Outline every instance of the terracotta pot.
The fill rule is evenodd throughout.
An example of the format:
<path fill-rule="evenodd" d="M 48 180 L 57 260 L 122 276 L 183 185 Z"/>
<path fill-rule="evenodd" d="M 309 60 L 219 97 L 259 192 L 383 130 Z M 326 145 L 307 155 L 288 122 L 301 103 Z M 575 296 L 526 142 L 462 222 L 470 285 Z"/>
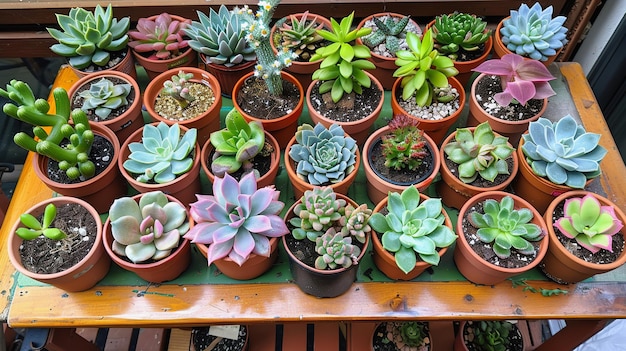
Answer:
<path fill-rule="evenodd" d="M 162 121 L 169 125 L 177 123 L 187 128 L 196 128 L 198 132 L 198 144 L 203 145 L 208 139 L 211 132 L 220 130 L 220 114 L 222 103 L 221 89 L 216 77 L 199 68 L 193 67 L 185 67 L 184 72 L 193 74 L 192 82 L 202 83 L 210 87 L 213 91 L 215 100 L 208 110 L 190 119 L 180 121 L 167 118 L 160 116 L 154 109 L 154 104 L 163 86 L 164 82 L 170 79 L 174 75 L 178 74 L 181 68 L 175 68 L 164 72 L 160 74 L 154 79 L 152 79 L 146 88 L 143 97 L 143 103 L 152 120 L 155 121 Z"/>
<path fill-rule="evenodd" d="M 576 190 L 564 193 L 558 196 L 552 201 L 544 214 L 544 218 L 548 228 L 548 233 L 550 237 L 550 243 L 548 251 L 541 264 L 540 267 L 549 278 L 559 283 L 576 283 L 598 274 L 608 272 L 621 266 L 626 262 L 626 250 L 623 251 L 615 262 L 603 264 L 597 264 L 586 261 L 575 256 L 566 249 L 560 242 L 555 233 L 555 228 L 553 224 L 556 220 L 554 213 L 556 207 L 570 197 L 582 197 L 588 194 L 593 195 L 604 206 L 611 206 L 615 209 L 615 213 L 619 220 L 626 224 L 626 216 L 623 211 L 611 201 L 604 197 L 584 190 Z M 622 235 L 626 238 L 624 231 L 615 235 Z"/>
<path fill-rule="evenodd" d="M 151 263 L 133 263 L 122 258 L 112 251 L 113 237 L 111 229 L 110 219 L 108 217 L 104 224 L 104 240 L 103 238 L 104 247 L 108 255 L 117 265 L 126 270 L 135 273 L 141 278 L 152 283 L 159 283 L 172 280 L 176 278 L 186 270 L 191 260 L 191 242 L 187 239 L 182 239 L 178 247 L 174 249 L 168 257 Z M 174 197 L 166 194 L 169 201 L 177 202 L 181 205 L 187 207 L 186 205 Z M 193 220 L 187 209 L 187 217 L 190 222 L 190 226 L 193 227 Z M 141 197 L 142 194 L 139 194 L 132 197 L 137 203 Z"/>
<path fill-rule="evenodd" d="M 293 61 L 291 66 L 284 68 L 284 71 L 294 76 L 300 83 L 302 87 L 308 87 L 312 80 L 312 75 L 314 71 L 318 69 L 322 60 L 321 59 L 313 62 L 305 61 Z M 308 13 L 307 18 L 309 19 L 317 17 L 316 23 L 320 23 L 323 24 L 325 29 L 331 29 L 331 24 L 329 19 L 318 14 Z M 277 50 L 274 44 L 274 37 L 280 35 L 277 31 L 276 25 L 273 25 L 271 29 L 270 39 L 270 43 L 274 52 L 277 53 Z M 291 15 L 300 20 L 301 20 L 303 13 L 298 13 Z M 287 23 L 292 23 L 287 15 Z"/>
<path fill-rule="evenodd" d="M 426 132 L 438 146 L 447 134 L 449 130 L 461 115 L 464 105 L 465 107 L 466 96 L 464 88 L 456 78 L 450 76 L 449 80 L 449 84 L 459 92 L 459 109 L 449 116 L 439 120 L 429 120 L 423 119 L 418 116 L 411 116 L 406 110 L 400 106 L 398 99 L 401 99 L 401 91 L 402 93 L 401 82 L 402 78 L 398 78 L 394 84 L 391 94 L 391 105 L 394 116 L 400 114 L 410 116 L 419 120 L 420 123 L 419 128 Z"/>
<path fill-rule="evenodd" d="M 512 53 L 506 46 L 502 41 L 502 36 L 500 32 L 503 27 L 503 23 L 510 18 L 510 15 L 499 22 L 493 35 L 494 39 L 494 43 L 493 48 L 494 53 L 497 58 L 500 58 L 505 55 Z M 553 62 L 554 62 L 556 58 L 561 52 L 562 48 L 560 48 L 555 55 L 548 57 L 547 61 L 541 61 L 545 66 L 549 66 Z"/>
<path fill-rule="evenodd" d="M 382 86 L 378 80 L 369 72 L 365 72 L 370 78 L 372 82 L 372 86 L 376 86 L 382 93 L 381 98 L 372 114 L 364 118 L 357 121 L 347 122 L 339 122 L 322 115 L 316 110 L 313 107 L 311 100 L 311 93 L 313 88 L 318 81 L 313 81 L 309 86 L 306 94 L 307 106 L 310 117 L 314 124 L 320 123 L 327 128 L 334 124 L 341 125 L 345 132 L 355 139 L 361 148 L 370 134 L 373 126 L 378 117 L 381 113 L 384 99 L 384 91 Z"/>
<path fill-rule="evenodd" d="M 395 345 L 393 345 L 393 341 L 389 342 L 390 341 L 385 342 L 385 344 L 378 342 L 374 343 L 376 336 L 381 334 L 385 336 L 385 338 L 390 339 L 385 332 L 387 323 L 396 323 L 413 322 L 411 321 L 388 320 L 383 322 L 377 323 L 375 327 L 372 329 L 372 333 L 369 337 L 369 350 L 389 350 L 389 346 L 387 346 L 388 343 L 392 344 L 393 350 L 399 351 L 405 349 L 400 349 Z M 410 349 L 406 345 L 407 350 L 421 350 L 430 351 L 434 350 L 433 345 L 433 340 L 432 335 L 429 329 L 427 334 L 423 341 L 423 345 L 419 345 L 416 347 Z M 428 322 L 422 321 L 416 321 L 419 323 L 425 324 L 427 329 L 429 326 Z M 384 329 L 380 326 L 384 324 Z M 382 330 L 378 330 L 379 326 Z"/>
<path fill-rule="evenodd" d="M 50 179 L 47 174 L 49 158 L 35 153 L 33 159 L 33 168 L 37 177 L 45 183 L 47 187 L 62 195 L 76 197 L 85 201 L 93 206 L 100 213 L 106 213 L 115 199 L 126 194 L 127 187 L 122 178 L 118 169 L 117 161 L 121 154 L 120 145 L 118 140 L 114 133 L 108 128 L 92 122 L 89 123 L 95 134 L 104 137 L 112 143 L 113 147 L 113 158 L 110 164 L 104 171 L 85 181 L 73 184 L 67 184 L 59 183 Z"/>
<path fill-rule="evenodd" d="M 476 88 L 478 83 L 486 74 L 480 74 L 472 83 L 469 99 L 469 112 L 467 122 L 467 126 L 474 127 L 483 122 L 488 121 L 493 130 L 498 133 L 509 138 L 509 142 L 515 147 L 517 147 L 522 134 L 528 130 L 529 123 L 535 121 L 545 113 L 548 105 L 548 98 L 543 99 L 543 107 L 538 113 L 529 119 L 518 121 L 511 121 L 498 118 L 490 114 L 482 108 L 481 104 L 477 101 L 476 94 Z"/>
<path fill-rule="evenodd" d="M 289 141 L 295 134 L 298 124 L 298 119 L 302 112 L 304 104 L 304 91 L 302 86 L 298 80 L 293 76 L 285 72 L 281 72 L 281 76 L 286 80 L 296 85 L 300 94 L 300 98 L 296 107 L 288 114 L 278 118 L 272 119 L 262 119 L 244 112 L 237 102 L 236 97 L 247 79 L 253 76 L 252 71 L 239 79 L 232 90 L 234 98 L 232 100 L 233 105 L 243 116 L 246 121 L 252 121 L 254 120 L 262 123 L 264 130 L 272 134 L 280 146 L 280 149 L 284 149 Z"/>
<path fill-rule="evenodd" d="M 276 261 L 278 257 L 278 248 L 279 238 L 269 238 L 270 242 L 270 256 L 266 257 L 252 253 L 242 266 L 240 266 L 231 259 L 227 257 L 217 260 L 213 262 L 220 272 L 232 279 L 239 280 L 248 280 L 256 278 L 268 271 Z M 195 244 L 201 254 L 206 258 L 208 254 L 208 246 L 205 244 Z"/>
<path fill-rule="evenodd" d="M 394 254 L 384 249 L 382 244 L 376 232 L 372 231 L 371 233 L 373 246 L 373 260 L 377 268 L 389 278 L 396 280 L 412 280 L 418 276 L 432 265 L 418 259 L 414 269 L 408 273 L 404 273 L 396 264 Z M 379 212 L 387 206 L 388 198 L 387 196 L 386 198 L 379 202 L 374 209 L 373 213 Z M 445 210 L 442 207 L 442 212 L 445 218 L 445 226 L 446 226 L 453 230 L 452 222 Z M 438 252 L 440 258 L 447 252 L 448 247 L 444 248 L 441 248 Z M 430 198 L 426 195 L 420 193 L 420 203 Z"/>
<path fill-rule="evenodd" d="M 547 232 L 546 225 L 540 213 L 529 203 L 521 197 L 516 195 L 501 191 L 485 191 L 470 198 L 463 206 L 459 212 L 456 228 L 458 236 L 457 242 L 454 252 L 454 260 L 457 267 L 461 274 L 468 280 L 476 284 L 491 285 L 499 283 L 509 278 L 530 270 L 539 264 L 547 252 L 549 239 L 547 235 L 542 238 L 534 260 L 525 266 L 517 268 L 504 268 L 493 264 L 482 259 L 469 245 L 465 237 L 463 230 L 463 219 L 467 213 L 471 211 L 475 204 L 482 202 L 488 199 L 493 199 L 499 201 L 506 196 L 511 196 L 514 201 L 514 209 L 527 208 L 533 212 L 533 218 L 531 222 L 541 227 L 543 233 Z"/>
<path fill-rule="evenodd" d="M 381 136 L 388 134 L 390 129 L 387 125 L 377 130 L 369 136 L 364 145 L 363 150 L 363 162 L 366 180 L 368 197 L 373 203 L 377 204 L 388 196 L 388 192 L 394 192 L 401 193 L 406 187 L 412 185 L 399 184 L 395 184 L 378 175 L 371 165 L 372 150 L 375 145 L 380 142 Z M 431 138 L 427 135 L 423 134 L 425 140 L 431 151 L 433 158 L 433 163 L 430 174 L 425 175 L 420 179 L 416 179 L 413 185 L 421 192 L 426 190 L 437 176 L 441 164 L 441 160 L 437 146 Z"/>
<path fill-rule="evenodd" d="M 104 71 L 112 71 L 112 70 L 121 72 L 129 75 L 135 80 L 137 80 L 137 74 L 133 57 L 130 48 L 127 48 L 127 52 L 123 59 L 116 65 L 109 69 L 105 70 L 91 72 L 87 72 L 82 70 L 77 69 L 69 65 L 76 75 L 80 78 L 92 74 Z"/>
<path fill-rule="evenodd" d="M 8 255 L 11 262 L 18 272 L 28 277 L 41 282 L 52 285 L 60 289 L 70 292 L 75 292 L 87 290 L 94 286 L 108 273 L 111 261 L 106 254 L 102 242 L 103 238 L 102 231 L 102 223 L 100 217 L 94 207 L 82 200 L 70 197 L 62 196 L 44 200 L 23 213 L 29 213 L 36 217 L 42 215 L 46 206 L 51 203 L 59 206 L 70 203 L 75 203 L 81 205 L 91 213 L 97 226 L 97 232 L 94 244 L 90 252 L 79 262 L 74 266 L 64 271 L 52 274 L 42 274 L 29 271 L 22 264 L 19 251 L 20 246 L 22 245 L 23 239 L 14 234 L 17 229 L 23 226 L 18 219 L 11 229 L 8 241 Z"/>
<path fill-rule="evenodd" d="M 465 183 L 460 180 L 457 175 L 452 173 L 446 164 L 447 157 L 444 151 L 444 147 L 449 143 L 453 141 L 456 135 L 456 130 L 446 138 L 442 144 L 439 153 L 440 160 L 442 165 L 441 170 L 441 181 L 437 182 L 437 192 L 446 206 L 459 209 L 472 197 L 483 192 L 488 191 L 505 190 L 513 180 L 518 171 L 519 165 L 519 160 L 518 155 L 514 151 L 511 155 L 513 162 L 513 167 L 509 176 L 503 183 L 484 188 Z M 474 131 L 474 126 L 470 130 Z"/>
<path fill-rule="evenodd" d="M 295 199 L 300 199 L 306 190 L 311 190 L 315 187 L 297 176 L 295 163 L 289 155 L 289 151 L 292 145 L 296 143 L 296 139 L 294 135 L 285 149 L 284 156 L 285 169 L 287 170 L 288 177 L 293 187 Z M 343 181 L 330 185 L 335 193 L 346 195 L 350 186 L 356 178 L 361 161 L 360 153 L 357 147 L 356 154 L 356 159 L 354 171 L 346 175 Z"/>
<path fill-rule="evenodd" d="M 358 265 L 353 265 L 348 268 L 340 268 L 328 270 L 322 270 L 309 266 L 301 261 L 289 250 L 285 235 L 281 240 L 289 258 L 289 265 L 293 280 L 303 292 L 320 298 L 327 297 L 336 297 L 346 292 L 352 285 L 356 278 L 358 269 Z M 293 211 L 296 205 L 302 201 L 298 200 L 289 208 L 285 215 L 285 224 L 295 215 Z M 366 235 L 366 239 L 361 252 L 357 259 L 358 263 L 365 256 L 370 239 L 370 235 Z M 348 197 L 344 195 L 337 193 L 337 198 L 342 199 L 356 207 L 357 203 Z"/>
<path fill-rule="evenodd" d="M 123 114 L 110 120 L 94 122 L 103 125 L 114 131 L 120 143 L 123 143 L 130 135 L 144 124 L 141 99 L 140 95 L 141 91 L 136 80 L 127 74 L 117 71 L 108 70 L 88 75 L 81 78 L 75 83 L 72 86 L 68 93 L 71 104 L 77 97 L 77 91 L 87 84 L 91 85 L 94 82 L 98 81 L 102 78 L 111 77 L 121 79 L 132 85 L 131 94 L 134 94 L 134 99 Z"/>
<path fill-rule="evenodd" d="M 186 173 L 179 176 L 174 180 L 165 184 L 151 183 L 144 183 L 138 182 L 134 176 L 124 169 L 123 164 L 128 158 L 130 154 L 129 145 L 134 142 L 141 142 L 144 128 L 142 127 L 131 135 L 124 143 L 121 148 L 120 156 L 117 161 L 119 170 L 128 183 L 136 190 L 141 193 L 152 192 L 150 191 L 160 190 L 167 194 L 171 195 L 188 207 L 189 203 L 196 201 L 195 194 L 201 194 L 200 171 L 200 157 L 201 151 L 197 142 L 193 156 L 194 160 L 192 168 Z M 181 132 L 185 132 L 189 129 L 180 125 Z M 157 126 L 157 122 L 151 124 Z"/>
<path fill-rule="evenodd" d="M 271 164 L 269 172 L 262 174 L 260 178 L 257 179 L 257 188 L 261 188 L 267 186 L 275 184 L 275 179 L 278 173 L 280 162 L 280 148 L 278 143 L 274 137 L 266 131 L 265 134 L 266 142 L 269 142 L 275 150 L 272 154 L 271 159 Z M 200 160 L 202 169 L 207 176 L 210 182 L 213 183 L 215 177 L 211 170 L 211 163 L 209 159 L 211 154 L 215 148 L 208 139 L 202 147 Z"/>
<path fill-rule="evenodd" d="M 467 321 L 461 321 L 454 342 L 454 346 L 453 351 L 467 351 L 469 350 L 465 343 L 464 336 L 464 331 L 466 324 L 467 326 Z M 515 336 L 523 341 L 521 333 L 515 324 L 513 324 L 514 328 Z M 525 346 L 522 350 L 526 350 Z"/>
<path fill-rule="evenodd" d="M 215 76 L 221 88 L 221 93 L 224 97 L 231 98 L 233 89 L 237 81 L 247 74 L 253 72 L 256 61 L 249 61 L 230 67 L 214 64 L 209 62 L 207 57 L 203 54 L 199 54 L 200 57 L 207 71 L 214 76 Z"/>

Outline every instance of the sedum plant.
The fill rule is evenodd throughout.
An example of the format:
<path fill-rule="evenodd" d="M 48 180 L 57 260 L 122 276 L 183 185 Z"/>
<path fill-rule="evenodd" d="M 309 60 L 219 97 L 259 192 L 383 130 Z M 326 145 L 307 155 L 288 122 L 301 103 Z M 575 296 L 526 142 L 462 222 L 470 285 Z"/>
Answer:
<path fill-rule="evenodd" d="M 608 151 L 599 144 L 600 134 L 586 132 L 583 126 L 578 124 L 569 114 L 554 122 L 542 117 L 528 125 L 528 133 L 522 135 L 523 142 L 522 149 L 528 163 L 536 175 L 547 178 L 552 183 L 565 185 L 569 187 L 583 189 L 588 179 L 601 175 L 600 162 Z"/>
<path fill-rule="evenodd" d="M 553 9 L 551 5 L 544 10 L 538 2 L 529 8 L 527 4 L 522 3 L 518 10 L 510 10 L 510 17 L 504 20 L 500 33 L 502 36 L 502 42 L 510 51 L 535 60 L 543 61 L 547 61 L 549 56 L 556 55 L 557 51 L 563 47 L 567 42 L 566 35 L 568 30 L 563 25 L 566 19 L 564 16 L 558 16 L 552 19 Z"/>
<path fill-rule="evenodd" d="M 276 47 L 281 47 L 286 48 L 292 51 L 297 55 L 299 59 L 308 61 L 311 57 L 311 53 L 315 51 L 316 45 L 324 40 L 316 31 L 324 28 L 324 23 L 317 23 L 318 17 L 316 16 L 309 18 L 310 11 L 306 10 L 299 19 L 293 15 L 280 19 L 275 25 L 280 35 L 275 38 L 274 43 Z"/>
<path fill-rule="evenodd" d="M 376 25 L 376 30 L 373 30 L 372 33 L 362 38 L 363 43 L 371 49 L 378 46 L 384 42 L 387 50 L 395 55 L 395 53 L 400 49 L 401 41 L 400 36 L 405 34 L 405 30 L 410 19 L 408 15 L 396 20 L 392 15 L 388 15 L 383 19 L 377 17 L 373 17 L 374 24 Z"/>
<path fill-rule="evenodd" d="M 393 350 L 428 350 L 429 348 L 427 344 L 430 342 L 426 340 L 428 337 L 428 331 L 426 322 L 412 321 L 387 321 L 385 324 L 383 343 L 391 343 L 395 346 Z"/>
<path fill-rule="evenodd" d="M 183 70 L 179 70 L 178 74 L 172 76 L 171 79 L 167 80 L 163 83 L 163 87 L 159 94 L 162 96 L 170 96 L 178 103 L 181 108 L 186 108 L 195 98 L 190 92 L 187 84 L 193 77 L 193 73 L 187 73 Z"/>
<path fill-rule="evenodd" d="M 372 214 L 369 223 L 373 230 L 382 234 L 382 245 L 388 251 L 394 253 L 396 264 L 403 272 L 407 273 L 414 269 L 418 255 L 421 260 L 432 265 L 438 265 L 440 258 L 436 248 L 444 248 L 454 243 L 457 237 L 452 230 L 444 224 L 445 220 L 441 199 L 431 198 L 420 202 L 420 195 L 418 189 L 410 185 L 401 194 L 389 191 L 387 207 L 388 212 L 385 216 L 379 212 Z"/>
<path fill-rule="evenodd" d="M 434 49 L 434 42 L 432 34 L 432 29 L 428 29 L 420 40 L 417 34 L 409 32 L 406 38 L 409 50 L 401 50 L 396 53 L 397 58 L 394 63 L 399 66 L 393 73 L 393 77 L 402 77 L 401 85 L 402 89 L 402 100 L 407 100 L 414 97 L 417 105 L 422 106 L 429 106 L 436 99 L 441 102 L 448 102 L 455 98 L 449 95 L 441 96 L 437 96 L 434 92 L 434 88 L 445 88 L 449 85 L 448 78 L 458 74 L 458 70 L 454 67 L 454 63 L 449 57 L 441 55 L 438 51 Z"/>
<path fill-rule="evenodd" d="M 101 119 L 105 120 L 108 118 L 112 111 L 129 104 L 129 102 L 127 98 L 131 90 L 132 85 L 128 83 L 115 84 L 110 80 L 106 78 L 102 78 L 95 83 L 91 83 L 89 90 L 80 91 L 79 96 L 84 99 L 81 109 L 87 113 L 89 110 L 93 110 L 96 116 Z"/>
<path fill-rule="evenodd" d="M 269 238 L 280 237 L 288 233 L 287 225 L 279 215 L 285 204 L 278 200 L 280 192 L 273 187 L 265 187 L 258 190 L 255 176 L 250 173 L 243 176 L 239 182 L 227 173 L 222 177 L 216 177 L 213 186 L 213 195 L 197 195 L 198 201 L 190 204 L 190 212 L 196 224 L 184 237 L 195 243 L 208 245 L 208 264 L 227 256 L 240 266 L 253 254 L 270 257 L 270 245 Z"/>
<path fill-rule="evenodd" d="M 458 57 L 458 51 L 463 50 L 469 52 L 473 52 L 479 50 L 480 46 L 486 42 L 491 35 L 491 30 L 486 28 L 487 22 L 476 16 L 471 14 L 454 12 L 454 14 L 437 16 L 433 28 L 433 37 L 435 41 L 435 47 L 441 54 L 446 55 L 455 61 Z"/>
<path fill-rule="evenodd" d="M 458 175 L 460 180 L 465 183 L 471 183 L 479 176 L 484 179 L 493 182 L 499 174 L 509 174 L 508 167 L 506 160 L 511 156 L 514 150 L 508 143 L 508 137 L 496 136 L 488 122 L 483 122 L 476 127 L 473 132 L 468 128 L 457 128 L 455 136 L 455 140 L 444 146 L 444 151 L 450 160 L 459 165 L 458 170 Z"/>
<path fill-rule="evenodd" d="M 295 136 L 296 140 L 288 152 L 290 157 L 296 164 L 296 172 L 299 178 L 314 186 L 331 184 L 340 182 L 349 174 L 355 170 L 357 148 L 356 141 L 352 138 L 345 135 L 343 128 L 339 125 L 333 123 L 328 129 L 319 123 L 315 127 L 305 124 L 299 126 Z"/>
<path fill-rule="evenodd" d="M 471 343 L 473 344 L 477 351 L 507 351 L 510 343 L 509 335 L 513 332 L 513 324 L 507 321 L 480 321 L 473 323 L 475 327 L 473 329 L 474 337 Z"/>
<path fill-rule="evenodd" d="M 508 258 L 511 254 L 511 250 L 515 250 L 519 253 L 525 255 L 535 255 L 535 249 L 530 242 L 541 240 L 544 235 L 541 227 L 531 222 L 533 215 L 532 211 L 527 208 L 514 209 L 514 202 L 513 198 L 509 196 L 505 196 L 499 201 L 492 199 L 488 199 L 483 202 L 483 213 L 476 211 L 471 212 L 468 217 L 468 220 L 471 225 L 478 229 L 476 236 L 484 243 L 492 244 L 492 249 L 497 256 L 502 259 Z"/>
<path fill-rule="evenodd" d="M 130 197 L 119 198 L 114 201 L 109 211 L 109 217 L 113 239 L 112 251 L 122 257 L 126 257 L 134 263 L 146 263 L 163 259 L 169 256 L 179 245 L 181 238 L 189 229 L 190 225 L 186 210 L 184 206 L 175 201 L 170 201 L 161 190 L 142 194 L 138 201 Z"/>
<path fill-rule="evenodd" d="M 553 224 L 564 235 L 569 238 L 574 239 L 583 247 L 592 253 L 596 253 L 602 249 L 612 252 L 612 236 L 619 232 L 623 227 L 622 221 L 618 219 L 612 206 L 603 206 L 595 196 L 588 194 L 581 198 L 579 197 L 568 198 L 565 202 L 564 207 L 564 215 Z"/>
<path fill-rule="evenodd" d="M 59 55 L 69 58 L 69 64 L 78 69 L 84 69 L 92 64 L 101 67 L 107 65 L 111 57 L 110 53 L 126 49 L 129 39 L 127 33 L 130 26 L 130 17 L 125 17 L 120 20 L 113 18 L 113 11 L 110 3 L 105 11 L 98 3 L 93 13 L 77 6 L 69 11 L 69 15 L 57 14 L 56 18 L 61 30 L 54 28 L 46 28 L 50 35 L 60 43 L 50 46 L 51 51 Z"/>
<path fill-rule="evenodd" d="M 427 154 L 426 147 L 427 143 L 423 135 L 423 131 L 418 128 L 419 120 L 403 115 L 396 115 L 388 124 L 391 132 L 381 137 L 382 145 L 382 152 L 385 158 L 385 166 L 396 170 L 400 170 L 404 168 L 411 170 L 417 169 L 422 163 L 423 159 Z"/>
<path fill-rule="evenodd" d="M 341 232 L 336 232 L 335 228 L 330 227 L 322 236 L 316 238 L 316 245 L 315 250 L 319 255 L 315 261 L 315 268 L 323 270 L 326 269 L 335 269 L 341 267 L 348 268 L 354 264 L 358 264 L 358 257 L 362 250 L 357 246 L 352 244 L 352 237 L 348 236 L 344 236 Z"/>
<path fill-rule="evenodd" d="M 147 18 L 139 18 L 136 29 L 128 32 L 129 37 L 132 39 L 128 44 L 132 49 L 139 53 L 147 54 L 148 59 L 164 60 L 176 57 L 181 53 L 181 50 L 188 47 L 188 40 L 185 39 L 183 31 L 187 26 L 191 24 L 191 20 L 180 21 L 172 18 L 169 14 L 164 12 L 157 16 L 154 20 Z"/>
<path fill-rule="evenodd" d="M 172 181 L 178 176 L 187 172 L 193 167 L 193 153 L 196 144 L 197 130 L 192 128 L 182 135 L 178 123 L 169 126 L 162 121 L 156 126 L 148 124 L 144 126 L 141 142 L 133 142 L 129 144 L 130 154 L 128 160 L 124 161 L 123 166 L 126 171 L 133 174 L 138 174 L 136 181 L 146 183 L 151 181 L 162 184 Z"/>
<path fill-rule="evenodd" d="M 43 235 L 43 236 L 52 240 L 61 240 L 67 237 L 66 233 L 59 229 L 52 226 L 52 224 L 56 216 L 57 210 L 56 206 L 53 203 L 46 205 L 41 222 L 36 217 L 29 213 L 24 213 L 20 215 L 20 221 L 24 226 L 17 229 L 15 234 L 24 240 L 31 240 Z"/>

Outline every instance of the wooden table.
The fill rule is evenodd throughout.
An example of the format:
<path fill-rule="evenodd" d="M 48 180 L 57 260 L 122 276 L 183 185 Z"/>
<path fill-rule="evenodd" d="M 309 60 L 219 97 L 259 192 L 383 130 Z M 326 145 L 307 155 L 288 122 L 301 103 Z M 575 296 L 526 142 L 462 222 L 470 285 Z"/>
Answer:
<path fill-rule="evenodd" d="M 452 320 L 475 319 L 567 319 L 570 334 L 560 333 L 544 344 L 546 350 L 551 350 L 550 345 L 579 342 L 601 329 L 607 320 L 626 317 L 626 281 L 624 271 L 607 279 L 596 279 L 564 287 L 545 280 L 531 281 L 534 286 L 550 289 L 563 288 L 570 290 L 567 295 L 545 297 L 512 287 L 509 281 L 492 286 L 479 286 L 465 281 L 401 282 L 356 282 L 349 292 L 336 298 L 318 299 L 302 293 L 295 284 L 240 284 L 236 285 L 172 284 L 133 286 L 98 286 L 85 292 L 68 293 L 49 286 L 18 286 L 14 279 L 15 272 L 8 260 L 5 247 L 10 226 L 22 211 L 52 194 L 34 174 L 29 156 L 17 186 L 5 223 L 0 232 L 0 289 L 1 295 L 0 320 L 7 320 L 12 327 L 48 327 L 53 328 L 96 327 L 189 327 L 193 325 L 306 321 L 372 321 L 388 319 Z M 574 106 L 587 130 L 602 134 L 600 143 L 610 151 L 602 163 L 603 174 L 597 183 L 611 200 L 622 208 L 626 208 L 625 167 L 594 97 L 578 63 L 559 63 L 558 67 L 571 94 Z M 55 85 L 69 84 L 63 69 Z"/>

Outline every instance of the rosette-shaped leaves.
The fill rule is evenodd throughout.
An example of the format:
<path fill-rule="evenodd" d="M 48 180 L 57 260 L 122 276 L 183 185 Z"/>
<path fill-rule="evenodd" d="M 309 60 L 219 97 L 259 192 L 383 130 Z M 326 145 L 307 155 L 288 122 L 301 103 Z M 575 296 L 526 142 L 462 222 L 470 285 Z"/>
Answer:
<path fill-rule="evenodd" d="M 330 228 L 326 233 L 316 239 L 316 251 L 319 255 L 315 262 L 315 268 L 320 269 L 335 269 L 341 267 L 348 268 L 354 264 L 359 264 L 357 259 L 361 252 L 361 249 L 357 246 L 352 244 L 352 237 L 348 236 L 344 237 L 341 233 L 337 233 L 334 228 Z"/>
<path fill-rule="evenodd" d="M 442 54 L 447 55 L 452 59 L 456 59 L 458 50 L 474 51 L 478 50 L 480 45 L 486 42 L 489 38 L 491 34 L 491 30 L 486 30 L 487 22 L 473 15 L 465 13 L 453 13 L 455 14 L 437 16 L 433 29 L 433 35 L 436 42 L 435 46 Z"/>
<path fill-rule="evenodd" d="M 183 29 L 191 23 L 190 19 L 183 22 L 174 19 L 167 13 L 162 13 L 153 20 L 146 18 L 139 18 L 137 25 L 136 30 L 127 32 L 132 40 L 127 44 L 138 53 L 150 53 L 148 59 L 164 60 L 178 55 L 181 49 L 188 47 L 188 42 L 184 37 Z"/>
<path fill-rule="evenodd" d="M 313 241 L 339 222 L 345 215 L 346 200 L 337 197 L 331 187 L 316 187 L 311 190 L 306 190 L 300 202 L 295 206 L 293 211 L 295 215 L 289 222 L 296 227 L 291 234 L 298 240 L 306 238 Z"/>
<path fill-rule="evenodd" d="M 81 109 L 86 112 L 93 109 L 95 114 L 99 117 L 105 119 L 110 115 L 111 111 L 129 104 L 127 97 L 131 90 L 132 85 L 128 83 L 119 84 L 115 84 L 110 80 L 106 78 L 101 78 L 98 82 L 92 83 L 89 90 L 85 90 L 79 93 L 79 96 L 84 99 Z"/>

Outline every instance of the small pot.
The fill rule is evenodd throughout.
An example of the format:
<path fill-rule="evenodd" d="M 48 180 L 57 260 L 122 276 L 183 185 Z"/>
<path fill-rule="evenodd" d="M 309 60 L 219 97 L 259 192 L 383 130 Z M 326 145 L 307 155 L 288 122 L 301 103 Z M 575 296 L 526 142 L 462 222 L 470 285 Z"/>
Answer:
<path fill-rule="evenodd" d="M 207 71 L 217 79 L 221 88 L 221 94 L 227 98 L 231 98 L 232 96 L 233 89 L 237 81 L 246 74 L 253 72 L 256 61 L 247 61 L 231 67 L 211 63 L 204 54 L 199 54 L 200 57 Z"/>
<path fill-rule="evenodd" d="M 459 328 L 454 341 L 454 351 L 469 351 L 469 350 L 465 342 L 464 331 L 468 322 L 466 321 L 461 321 L 459 327 Z M 516 324 L 512 324 L 514 325 L 513 331 L 515 335 L 510 334 L 510 338 L 511 337 L 521 340 L 523 345 L 523 338 L 519 329 Z M 511 349 L 511 351 L 521 351 L 527 348 L 523 347 L 520 349 Z M 480 323 L 476 321 L 475 323 Z"/>
<path fill-rule="evenodd" d="M 137 74 L 133 57 L 129 47 L 125 50 L 127 51 L 123 59 L 116 65 L 109 69 L 104 70 L 100 71 L 89 72 L 74 68 L 73 66 L 69 65 L 75 74 L 80 78 L 99 72 L 106 71 L 118 71 L 130 75 L 133 79 L 137 80 Z"/>
<path fill-rule="evenodd" d="M 512 53 L 502 41 L 502 34 L 500 34 L 502 27 L 503 29 L 503 24 L 506 20 L 510 19 L 510 15 L 499 22 L 493 35 L 494 37 L 494 42 L 493 51 L 496 57 L 500 58 L 505 55 Z M 550 55 L 546 61 L 541 61 L 545 66 L 549 66 L 553 62 L 554 62 L 556 58 L 561 52 L 562 48 L 560 48 L 555 55 L 551 56 Z"/>

